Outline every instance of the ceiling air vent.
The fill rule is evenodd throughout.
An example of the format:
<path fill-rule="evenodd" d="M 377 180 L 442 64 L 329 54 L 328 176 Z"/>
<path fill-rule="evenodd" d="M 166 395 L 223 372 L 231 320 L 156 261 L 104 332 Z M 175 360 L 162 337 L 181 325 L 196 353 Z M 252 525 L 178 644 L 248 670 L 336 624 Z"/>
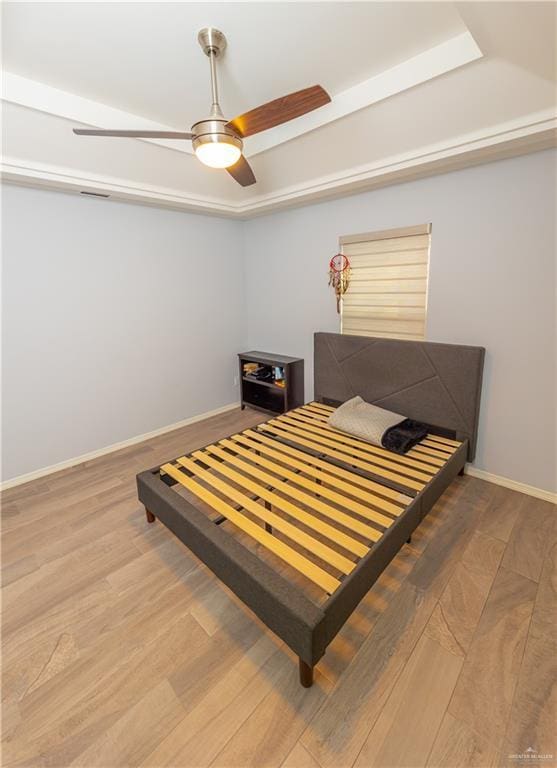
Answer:
<path fill-rule="evenodd" d="M 109 198 L 109 194 L 98 193 L 87 191 L 80 191 L 80 194 L 87 196 L 90 196 L 100 198 Z"/>

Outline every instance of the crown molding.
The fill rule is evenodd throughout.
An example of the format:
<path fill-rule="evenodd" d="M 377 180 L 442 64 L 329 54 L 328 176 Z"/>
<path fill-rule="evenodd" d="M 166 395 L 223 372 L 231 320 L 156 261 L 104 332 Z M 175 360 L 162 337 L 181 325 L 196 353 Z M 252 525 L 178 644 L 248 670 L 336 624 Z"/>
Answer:
<path fill-rule="evenodd" d="M 315 111 L 249 139 L 246 145 L 246 156 L 251 157 L 375 103 L 427 81 L 479 58 L 483 56 L 470 33 L 466 31 L 342 92 L 335 94 L 332 102 Z M 170 126 L 45 84 L 4 70 L 2 78 L 2 100 L 84 125 L 99 128 L 127 128 L 151 130 L 189 130 L 189 126 Z M 133 141 L 143 141 L 176 151 L 193 154 L 190 141 L 154 139 L 129 139 Z"/>
<path fill-rule="evenodd" d="M 249 157 L 253 156 L 299 136 L 321 127 L 366 107 L 421 84 L 478 59 L 484 56 L 471 34 L 468 30 L 402 62 L 336 95 L 331 102 L 315 111 L 249 139 Z"/>
<path fill-rule="evenodd" d="M 179 190 L 155 186 L 135 184 L 127 180 L 92 174 L 83 174 L 78 170 L 12 158 L 4 158 L 1 168 L 3 180 L 30 186 L 39 186 L 77 192 L 85 191 L 106 193 L 113 199 L 132 201 L 145 204 L 242 219 L 247 219 L 286 207 L 298 206 L 328 197 L 334 197 L 453 170 L 557 146 L 557 113 L 553 110 L 547 110 L 480 131 L 406 153 L 299 184 L 240 202 L 229 202 L 223 199 L 192 195 Z"/>
<path fill-rule="evenodd" d="M 3 181 L 15 183 L 26 186 L 43 187 L 71 192 L 89 192 L 106 194 L 112 199 L 127 201 L 156 206 L 229 217 L 237 215 L 237 206 L 222 199 L 191 195 L 174 189 L 151 185 L 136 184 L 131 181 L 108 176 L 89 173 L 81 175 L 80 170 L 14 158 L 4 158 L 0 166 L 0 171 Z"/>
<path fill-rule="evenodd" d="M 518 119 L 409 152 L 360 166 L 252 198 L 241 206 L 250 217 L 283 207 L 303 204 L 320 198 L 338 196 L 437 173 L 441 173 L 495 160 L 557 146 L 557 111 L 553 109 L 528 115 Z"/>

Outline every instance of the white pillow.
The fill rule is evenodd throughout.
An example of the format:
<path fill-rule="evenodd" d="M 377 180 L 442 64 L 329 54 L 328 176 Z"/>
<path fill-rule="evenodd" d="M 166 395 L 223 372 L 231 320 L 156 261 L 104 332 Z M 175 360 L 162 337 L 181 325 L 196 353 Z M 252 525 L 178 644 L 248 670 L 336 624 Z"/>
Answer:
<path fill-rule="evenodd" d="M 400 423 L 407 418 L 403 415 L 392 412 L 366 402 L 358 395 L 338 407 L 330 416 L 328 422 L 331 427 L 361 438 L 373 444 L 381 446 L 384 433 L 390 428 Z"/>

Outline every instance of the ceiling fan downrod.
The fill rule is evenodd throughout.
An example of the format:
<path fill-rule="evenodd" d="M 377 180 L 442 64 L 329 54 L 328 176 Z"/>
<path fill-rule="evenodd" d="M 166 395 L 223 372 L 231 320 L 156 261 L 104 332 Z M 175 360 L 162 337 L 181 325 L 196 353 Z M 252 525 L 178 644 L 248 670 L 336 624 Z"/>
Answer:
<path fill-rule="evenodd" d="M 225 35 L 220 31 L 214 28 L 211 27 L 200 30 L 198 34 L 198 41 L 204 52 L 209 58 L 210 65 L 212 100 L 210 115 L 212 117 L 224 117 L 219 104 L 218 87 L 216 60 L 224 51 L 227 44 Z"/>
<path fill-rule="evenodd" d="M 243 141 L 235 130 L 228 125 L 218 101 L 218 88 L 216 66 L 216 59 L 222 54 L 226 47 L 226 39 L 223 33 L 216 29 L 209 27 L 201 30 L 198 35 L 198 40 L 205 54 L 209 57 L 210 62 L 212 102 L 209 117 L 199 121 L 192 126 L 192 146 L 198 158 L 207 165 L 214 167 L 229 167 L 234 164 L 240 159 L 243 147 Z"/>

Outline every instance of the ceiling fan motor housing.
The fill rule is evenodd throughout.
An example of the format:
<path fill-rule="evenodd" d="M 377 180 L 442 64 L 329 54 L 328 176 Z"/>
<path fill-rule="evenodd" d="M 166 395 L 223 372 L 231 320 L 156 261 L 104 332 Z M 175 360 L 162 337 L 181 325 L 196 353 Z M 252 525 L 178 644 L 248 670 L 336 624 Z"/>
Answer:
<path fill-rule="evenodd" d="M 231 127 L 227 126 L 227 120 L 223 117 L 214 116 L 196 123 L 192 126 L 191 131 L 193 135 L 192 142 L 194 151 L 202 144 L 217 142 L 222 142 L 234 145 L 242 152 L 243 142 Z"/>

